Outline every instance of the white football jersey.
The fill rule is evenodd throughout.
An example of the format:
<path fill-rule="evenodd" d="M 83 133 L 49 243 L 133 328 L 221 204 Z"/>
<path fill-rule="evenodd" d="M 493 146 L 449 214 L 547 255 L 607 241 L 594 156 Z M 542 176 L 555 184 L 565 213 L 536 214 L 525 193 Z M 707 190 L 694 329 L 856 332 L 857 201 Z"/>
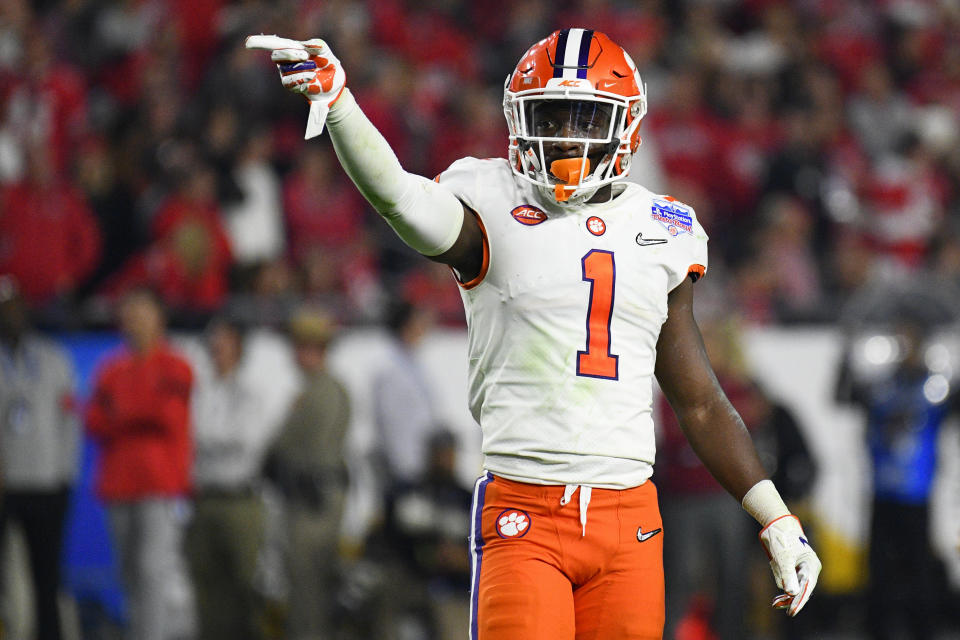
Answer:
<path fill-rule="evenodd" d="M 667 297 L 690 273 L 699 278 L 707 267 L 707 237 L 690 207 L 631 183 L 610 202 L 565 208 L 540 196 L 538 188 L 515 177 L 505 159 L 461 159 L 437 178 L 479 215 L 488 242 L 482 275 L 461 287 L 468 328 L 470 403 L 472 414 L 482 427 L 485 469 L 511 479 L 538 484 L 570 484 L 619 489 L 640 485 L 651 476 L 655 453 L 652 401 L 656 343 L 667 314 Z"/>

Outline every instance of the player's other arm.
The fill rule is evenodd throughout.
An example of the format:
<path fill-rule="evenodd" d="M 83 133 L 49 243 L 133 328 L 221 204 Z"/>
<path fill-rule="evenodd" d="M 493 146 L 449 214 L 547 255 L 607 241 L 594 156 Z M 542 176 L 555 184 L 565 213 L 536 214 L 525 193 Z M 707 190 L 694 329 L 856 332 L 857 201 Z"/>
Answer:
<path fill-rule="evenodd" d="M 288 48 L 275 49 L 270 57 L 278 64 L 283 84 L 287 89 L 305 96 L 311 103 L 320 101 L 327 107 L 326 124 L 336 153 L 344 169 L 362 194 L 402 239 L 415 250 L 429 258 L 453 266 L 464 281 L 479 275 L 483 257 L 482 233 L 474 215 L 451 191 L 435 181 L 405 171 L 390 146 L 365 115 L 346 86 L 346 77 L 341 64 L 323 40 L 315 39 L 301 43 L 306 49 Z"/>
<path fill-rule="evenodd" d="M 670 293 L 668 300 L 668 317 L 661 330 L 657 348 L 656 375 L 661 388 L 677 415 L 680 426 L 695 452 L 715 478 L 763 527 L 760 537 L 770 559 L 776 583 L 786 592 L 774 600 L 775 607 L 788 609 L 788 614 L 794 616 L 804 605 L 814 590 L 821 567 L 820 561 L 810 546 L 796 517 L 791 515 L 772 482 L 767 479 L 750 436 L 741 418 L 720 387 L 706 353 L 700 332 L 693 315 L 693 284 L 688 278 Z"/>
<path fill-rule="evenodd" d="M 662 390 L 677 416 L 683 432 L 700 459 L 721 485 L 739 501 L 759 482 L 767 478 L 752 441 L 740 416 L 730 403 L 720 386 L 710 365 L 700 333 L 692 312 L 693 296 L 693 282 L 687 279 L 669 295 L 668 318 L 662 326 L 657 348 L 656 375 Z"/>

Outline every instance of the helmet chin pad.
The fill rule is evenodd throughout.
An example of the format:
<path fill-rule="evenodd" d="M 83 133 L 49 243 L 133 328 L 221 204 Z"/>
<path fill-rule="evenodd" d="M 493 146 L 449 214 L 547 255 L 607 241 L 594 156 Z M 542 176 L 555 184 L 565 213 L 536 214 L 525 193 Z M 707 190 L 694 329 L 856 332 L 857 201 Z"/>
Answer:
<path fill-rule="evenodd" d="M 563 182 L 554 185 L 555 197 L 558 202 L 566 202 L 575 190 L 565 189 L 565 185 L 575 186 L 580 184 L 585 175 L 589 175 L 591 167 L 591 162 L 589 158 L 577 157 L 579 158 L 565 158 L 556 160 L 551 163 L 550 170 L 551 174 Z"/>

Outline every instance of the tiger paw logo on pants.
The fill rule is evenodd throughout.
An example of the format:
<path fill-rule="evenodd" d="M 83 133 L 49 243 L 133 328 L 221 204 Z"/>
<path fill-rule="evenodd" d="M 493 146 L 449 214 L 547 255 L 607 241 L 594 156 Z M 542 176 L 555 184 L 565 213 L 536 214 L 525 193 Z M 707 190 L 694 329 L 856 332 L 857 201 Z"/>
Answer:
<path fill-rule="evenodd" d="M 504 538 L 517 537 L 521 537 L 525 535 L 529 529 L 530 523 L 530 518 L 524 511 L 512 509 L 507 509 L 500 514 L 497 520 L 497 534 Z"/>

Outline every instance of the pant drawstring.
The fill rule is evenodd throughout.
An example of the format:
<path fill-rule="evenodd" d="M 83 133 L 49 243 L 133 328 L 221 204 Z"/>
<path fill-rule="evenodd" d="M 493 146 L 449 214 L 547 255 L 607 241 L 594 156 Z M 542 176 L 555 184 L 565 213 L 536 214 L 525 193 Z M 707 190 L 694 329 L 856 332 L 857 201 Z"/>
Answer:
<path fill-rule="evenodd" d="M 582 528 L 582 537 L 585 537 L 586 524 L 587 520 L 587 511 L 591 498 L 592 488 L 588 486 L 571 484 L 567 484 L 564 489 L 564 493 L 560 501 L 562 507 L 569 503 L 573 495 L 578 489 L 580 490 L 579 501 L 579 517 Z"/>

